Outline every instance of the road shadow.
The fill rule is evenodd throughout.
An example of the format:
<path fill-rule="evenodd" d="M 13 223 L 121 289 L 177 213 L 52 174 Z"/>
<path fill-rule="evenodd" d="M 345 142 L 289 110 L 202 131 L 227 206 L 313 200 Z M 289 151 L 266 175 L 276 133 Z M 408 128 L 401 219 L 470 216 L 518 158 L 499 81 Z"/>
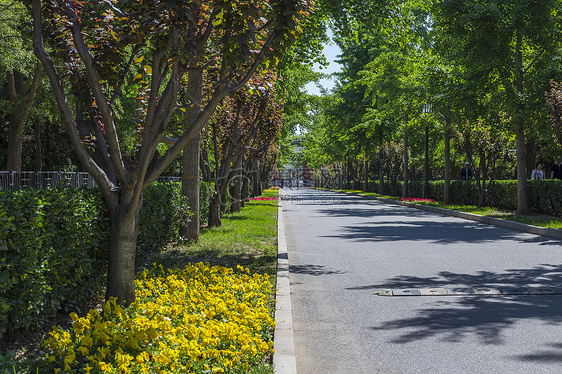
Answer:
<path fill-rule="evenodd" d="M 305 265 L 289 265 L 289 273 L 302 274 L 316 276 L 336 274 L 343 274 L 347 273 L 343 271 L 331 270 L 324 266 L 320 265 L 310 264 Z"/>
<path fill-rule="evenodd" d="M 562 364 L 562 344 L 554 344 L 548 345 L 540 349 L 526 355 L 516 356 L 513 357 L 514 359 L 526 362 L 549 363 L 554 364 Z"/>
<path fill-rule="evenodd" d="M 399 334 L 390 341 L 396 344 L 405 344 L 425 339 L 438 338 L 443 341 L 456 343 L 476 336 L 483 344 L 498 345 L 503 343 L 504 333 L 515 324 L 532 320 L 557 328 L 562 324 L 562 295 L 504 295 L 488 296 L 456 296 L 426 297 L 428 302 L 418 309 L 415 316 L 386 321 L 371 328 L 376 331 L 391 331 Z M 562 287 L 562 265 L 544 264 L 530 269 L 511 269 L 502 273 L 484 272 L 469 274 L 442 272 L 431 278 L 402 276 L 391 278 L 386 283 L 349 288 L 355 290 L 395 288 L 429 288 L 457 286 L 490 287 L 494 288 L 531 286 L 536 287 Z M 517 358 L 526 361 L 538 360 L 548 356 L 551 361 L 562 360 L 562 345 Z M 395 302 L 408 297 L 389 297 L 377 296 L 386 302 Z"/>
<path fill-rule="evenodd" d="M 467 243 L 482 243 L 500 240 L 506 240 L 521 243 L 533 243 L 541 245 L 562 245 L 561 241 L 553 238 L 537 236 L 532 236 L 496 226 L 483 224 L 471 221 L 454 219 L 449 221 L 421 220 L 393 221 L 380 221 L 359 223 L 347 226 L 340 226 L 339 233 L 323 237 L 365 242 L 389 242 L 422 240 L 438 244 Z M 356 217 L 362 217 L 363 213 L 358 213 Z M 416 216 L 414 212 L 410 216 Z"/>

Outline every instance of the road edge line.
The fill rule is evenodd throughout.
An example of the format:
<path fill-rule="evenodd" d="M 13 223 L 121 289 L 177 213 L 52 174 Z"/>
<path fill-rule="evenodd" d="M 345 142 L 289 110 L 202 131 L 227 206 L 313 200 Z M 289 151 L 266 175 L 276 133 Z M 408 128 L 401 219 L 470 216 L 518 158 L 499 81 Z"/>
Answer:
<path fill-rule="evenodd" d="M 296 359 L 294 345 L 294 340 L 292 314 L 292 309 L 290 295 L 289 268 L 288 255 L 284 227 L 283 212 L 281 203 L 278 204 L 278 219 L 277 223 L 278 233 L 278 255 L 276 287 L 276 300 L 275 319 L 276 323 L 274 333 L 274 347 L 275 351 L 273 357 L 274 372 L 280 374 L 296 374 Z"/>

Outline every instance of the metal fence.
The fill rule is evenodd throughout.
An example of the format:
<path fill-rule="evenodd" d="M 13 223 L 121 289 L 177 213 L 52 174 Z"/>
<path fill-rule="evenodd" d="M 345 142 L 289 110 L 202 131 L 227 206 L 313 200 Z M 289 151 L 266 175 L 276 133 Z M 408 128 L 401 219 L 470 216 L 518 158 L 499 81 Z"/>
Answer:
<path fill-rule="evenodd" d="M 10 171 L 0 171 L 0 189 L 38 188 L 55 188 L 62 185 L 74 187 L 81 187 L 92 188 L 97 186 L 96 182 L 90 174 L 86 172 L 72 172 L 50 171 L 24 171 L 20 172 Z M 158 178 L 158 182 L 180 181 L 181 177 L 162 176 Z"/>

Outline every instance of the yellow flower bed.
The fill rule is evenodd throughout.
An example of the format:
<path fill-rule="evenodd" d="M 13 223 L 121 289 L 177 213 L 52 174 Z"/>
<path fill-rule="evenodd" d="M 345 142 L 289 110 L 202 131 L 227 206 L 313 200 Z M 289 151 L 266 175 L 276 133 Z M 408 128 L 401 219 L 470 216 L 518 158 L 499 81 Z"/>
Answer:
<path fill-rule="evenodd" d="M 112 300 L 103 305 L 103 311 L 90 310 L 86 317 L 79 318 L 75 313 L 71 314 L 72 325 L 68 332 L 59 327 L 53 329 L 44 343 L 44 347 L 47 353 L 46 362 L 53 367 L 55 373 L 245 373 L 250 366 L 260 364 L 273 353 L 273 329 L 275 322 L 272 317 L 271 284 L 267 275 L 250 275 L 249 270 L 239 267 L 237 273 L 228 268 L 199 263 L 180 270 L 170 270 L 166 272 L 160 267 L 151 272 L 145 271 L 136 282 L 137 300 L 125 310 Z"/>

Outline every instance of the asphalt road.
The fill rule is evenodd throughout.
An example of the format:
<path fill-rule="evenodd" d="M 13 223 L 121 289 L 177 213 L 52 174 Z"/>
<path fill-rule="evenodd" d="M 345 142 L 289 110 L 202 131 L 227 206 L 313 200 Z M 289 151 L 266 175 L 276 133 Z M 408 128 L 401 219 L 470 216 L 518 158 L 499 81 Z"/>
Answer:
<path fill-rule="evenodd" d="M 562 295 L 430 296 L 385 297 L 373 294 L 380 289 L 480 287 L 562 287 L 562 250 L 561 241 L 419 210 L 341 194 L 306 189 L 280 190 L 289 261 L 290 283 L 297 370 L 298 374 L 373 373 L 421 373 L 425 374 L 452 373 L 562 373 Z"/>

